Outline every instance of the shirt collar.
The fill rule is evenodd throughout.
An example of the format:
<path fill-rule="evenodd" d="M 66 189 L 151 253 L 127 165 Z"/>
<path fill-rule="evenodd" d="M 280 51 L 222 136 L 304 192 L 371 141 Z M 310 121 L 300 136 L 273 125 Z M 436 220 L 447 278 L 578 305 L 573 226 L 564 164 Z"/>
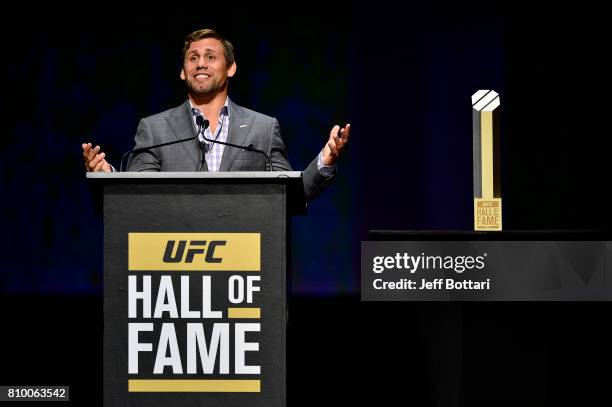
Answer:
<path fill-rule="evenodd" d="M 220 116 L 224 115 L 229 116 L 229 97 L 227 97 L 224 106 L 221 108 L 219 116 Z M 194 107 L 190 99 L 188 99 L 192 113 L 193 116 L 195 117 L 199 115 L 203 115 L 203 114 L 199 109 Z"/>

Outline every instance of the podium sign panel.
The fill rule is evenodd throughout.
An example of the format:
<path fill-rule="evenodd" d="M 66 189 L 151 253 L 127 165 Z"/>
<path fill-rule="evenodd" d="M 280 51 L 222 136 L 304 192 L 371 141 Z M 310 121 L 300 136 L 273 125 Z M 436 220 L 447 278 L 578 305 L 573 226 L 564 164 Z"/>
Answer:
<path fill-rule="evenodd" d="M 286 290 L 287 182 L 224 176 L 217 178 L 210 174 L 195 180 L 158 179 L 150 175 L 144 180 L 131 173 L 132 179 L 104 180 L 104 406 L 285 406 Z"/>

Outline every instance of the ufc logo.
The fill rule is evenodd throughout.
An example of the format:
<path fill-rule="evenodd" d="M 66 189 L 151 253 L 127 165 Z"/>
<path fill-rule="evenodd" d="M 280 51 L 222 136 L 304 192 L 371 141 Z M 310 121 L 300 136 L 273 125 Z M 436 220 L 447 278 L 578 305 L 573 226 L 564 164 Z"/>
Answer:
<path fill-rule="evenodd" d="M 175 240 L 169 240 L 167 243 L 163 259 L 164 263 L 178 263 L 184 260 L 185 263 L 193 263 L 194 257 L 197 255 L 205 255 L 204 262 L 209 263 L 222 263 L 222 258 L 213 257 L 216 246 L 226 246 L 226 240 L 215 240 L 208 242 L 208 248 L 206 248 L 207 242 L 203 240 L 195 240 L 189 241 L 189 248 L 186 249 L 188 241 L 186 240 L 179 240 L 176 249 L 174 249 L 176 242 Z"/>

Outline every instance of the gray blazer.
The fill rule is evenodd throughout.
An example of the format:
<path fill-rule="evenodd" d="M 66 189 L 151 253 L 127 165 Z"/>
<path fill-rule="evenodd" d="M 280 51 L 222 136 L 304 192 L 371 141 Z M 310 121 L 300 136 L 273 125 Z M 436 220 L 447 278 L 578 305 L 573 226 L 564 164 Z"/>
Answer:
<path fill-rule="evenodd" d="M 227 142 L 239 145 L 251 144 L 254 148 L 265 151 L 270 157 L 274 171 L 292 171 L 291 166 L 287 158 L 287 150 L 280 133 L 280 128 L 277 119 L 237 105 L 230 100 L 228 104 L 230 112 L 230 118 Z M 190 141 L 152 149 L 134 154 L 130 158 L 127 165 L 127 171 L 169 171 L 176 172 L 207 171 L 206 162 L 202 163 L 202 154 L 198 139 Z M 188 100 L 181 105 L 158 114 L 141 119 L 134 139 L 135 149 L 195 136 L 196 132 Z M 265 157 L 259 153 L 226 146 L 223 153 L 219 171 L 265 171 L 267 163 Z M 307 201 L 313 200 L 330 182 L 335 176 L 325 177 L 319 174 L 316 157 L 303 172 L 304 192 Z"/>

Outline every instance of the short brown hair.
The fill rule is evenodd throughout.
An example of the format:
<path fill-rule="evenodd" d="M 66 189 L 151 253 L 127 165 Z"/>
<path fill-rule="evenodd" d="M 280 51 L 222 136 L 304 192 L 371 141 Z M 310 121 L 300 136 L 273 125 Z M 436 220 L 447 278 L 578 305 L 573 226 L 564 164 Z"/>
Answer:
<path fill-rule="evenodd" d="M 214 38 L 218 40 L 222 43 L 224 50 L 224 55 L 227 63 L 227 67 L 229 67 L 235 62 L 234 53 L 234 48 L 230 41 L 226 39 L 217 32 L 211 29 L 201 29 L 193 32 L 188 35 L 185 40 L 182 53 L 182 59 L 184 62 L 185 55 L 191 43 L 205 38 Z"/>

